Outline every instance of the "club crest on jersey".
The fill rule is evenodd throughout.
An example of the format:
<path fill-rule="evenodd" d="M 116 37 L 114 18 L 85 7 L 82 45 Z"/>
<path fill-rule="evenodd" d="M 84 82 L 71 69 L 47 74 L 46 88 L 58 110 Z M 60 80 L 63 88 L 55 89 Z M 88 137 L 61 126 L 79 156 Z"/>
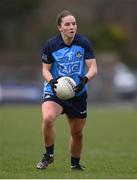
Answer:
<path fill-rule="evenodd" d="M 82 56 L 82 55 L 79 51 L 76 53 L 76 57 L 80 59 Z"/>

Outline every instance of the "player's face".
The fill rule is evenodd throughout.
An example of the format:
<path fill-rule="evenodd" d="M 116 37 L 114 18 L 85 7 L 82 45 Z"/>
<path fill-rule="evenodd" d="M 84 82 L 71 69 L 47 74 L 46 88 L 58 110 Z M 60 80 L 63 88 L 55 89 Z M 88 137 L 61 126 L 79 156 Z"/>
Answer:
<path fill-rule="evenodd" d="M 68 16 L 67 16 L 63 18 L 62 19 L 61 25 L 57 27 L 59 28 L 59 30 L 62 34 L 64 36 L 68 38 L 73 38 L 75 35 L 77 30 L 77 26 L 75 17 L 70 15 Z"/>

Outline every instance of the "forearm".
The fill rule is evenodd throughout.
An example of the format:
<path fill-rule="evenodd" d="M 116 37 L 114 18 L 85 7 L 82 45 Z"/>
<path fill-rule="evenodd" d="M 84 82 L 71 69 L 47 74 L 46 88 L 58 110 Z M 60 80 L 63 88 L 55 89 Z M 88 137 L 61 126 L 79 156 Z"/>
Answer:
<path fill-rule="evenodd" d="M 52 75 L 50 71 L 50 66 L 51 65 L 43 64 L 42 70 L 42 74 L 44 79 L 49 82 L 52 78 L 53 79 Z"/>
<path fill-rule="evenodd" d="M 43 78 L 47 81 L 49 82 L 52 78 L 53 80 L 52 74 L 48 71 L 44 70 L 43 73 Z"/>
<path fill-rule="evenodd" d="M 88 77 L 89 80 L 93 78 L 97 73 L 97 67 L 96 60 L 90 60 L 92 61 L 87 60 L 86 63 L 88 67 L 88 70 L 85 76 Z"/>
<path fill-rule="evenodd" d="M 90 67 L 90 68 L 85 76 L 88 77 L 88 80 L 92 79 L 97 73 L 97 68 L 95 67 Z"/>

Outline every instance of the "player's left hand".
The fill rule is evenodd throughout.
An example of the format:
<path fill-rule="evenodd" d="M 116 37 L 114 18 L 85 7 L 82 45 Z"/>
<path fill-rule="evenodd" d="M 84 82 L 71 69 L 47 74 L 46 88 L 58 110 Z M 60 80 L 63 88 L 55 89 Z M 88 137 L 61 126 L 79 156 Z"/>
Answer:
<path fill-rule="evenodd" d="M 88 77 L 84 76 L 86 77 L 80 77 L 80 83 L 75 87 L 74 88 L 75 94 L 77 94 L 83 89 L 85 85 L 88 81 Z"/>

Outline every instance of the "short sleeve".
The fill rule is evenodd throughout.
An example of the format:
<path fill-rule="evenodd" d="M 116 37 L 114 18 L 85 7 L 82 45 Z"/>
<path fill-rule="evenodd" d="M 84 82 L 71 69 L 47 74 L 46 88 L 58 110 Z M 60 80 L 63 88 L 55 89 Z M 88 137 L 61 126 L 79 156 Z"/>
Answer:
<path fill-rule="evenodd" d="M 47 64 L 51 64 L 53 60 L 50 50 L 50 46 L 49 42 L 46 42 L 43 47 L 42 52 L 42 56 L 41 54 L 42 60 L 42 62 Z"/>
<path fill-rule="evenodd" d="M 95 56 L 91 42 L 86 38 L 84 40 L 84 45 L 85 51 L 84 58 L 87 59 L 94 59 L 95 57 Z"/>

